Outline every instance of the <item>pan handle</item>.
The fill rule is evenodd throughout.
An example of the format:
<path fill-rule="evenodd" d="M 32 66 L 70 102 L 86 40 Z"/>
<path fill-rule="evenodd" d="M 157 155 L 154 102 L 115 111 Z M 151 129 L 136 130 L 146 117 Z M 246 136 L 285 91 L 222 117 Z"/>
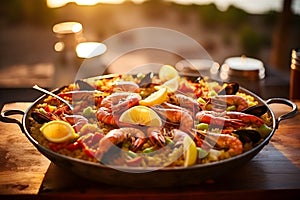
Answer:
<path fill-rule="evenodd" d="M 271 104 L 275 103 L 284 104 L 292 108 L 293 109 L 289 112 L 278 117 L 278 119 L 276 121 L 276 127 L 275 127 L 277 130 L 279 123 L 283 120 L 288 119 L 293 117 L 297 114 L 298 110 L 297 105 L 293 102 L 287 99 L 283 98 L 271 98 L 267 100 L 266 99 L 266 104 Z"/>
<path fill-rule="evenodd" d="M 7 123 L 14 123 L 18 124 L 20 128 L 23 133 L 25 132 L 22 124 L 20 121 L 14 118 L 9 117 L 7 116 L 14 115 L 24 115 L 25 113 L 24 111 L 20 110 L 6 110 L 2 112 L 1 111 L 0 120 L 1 121 Z"/>

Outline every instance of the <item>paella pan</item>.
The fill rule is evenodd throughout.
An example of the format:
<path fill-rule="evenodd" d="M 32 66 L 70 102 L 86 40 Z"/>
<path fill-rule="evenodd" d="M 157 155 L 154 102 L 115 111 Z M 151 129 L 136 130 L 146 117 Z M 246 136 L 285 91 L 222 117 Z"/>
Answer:
<path fill-rule="evenodd" d="M 1 113 L 1 121 L 18 124 L 31 143 L 44 155 L 56 164 L 85 178 L 109 184 L 137 187 L 160 187 L 196 184 L 210 178 L 214 178 L 245 163 L 255 156 L 269 141 L 277 128 L 281 120 L 294 116 L 297 111 L 296 105 L 287 99 L 275 98 L 265 101 L 253 93 L 241 87 L 236 83 L 221 83 L 209 80 L 203 77 L 191 77 L 181 76 L 172 66 L 164 65 L 159 69 L 158 73 L 142 73 L 131 75 L 114 74 L 78 80 L 71 84 L 52 91 L 58 96 L 45 94 L 36 100 L 25 113 L 18 110 L 9 110 Z M 268 105 L 272 103 L 283 103 L 292 107 L 292 111 L 276 119 L 274 114 Z M 21 113 L 23 117 L 22 123 L 8 116 Z"/>

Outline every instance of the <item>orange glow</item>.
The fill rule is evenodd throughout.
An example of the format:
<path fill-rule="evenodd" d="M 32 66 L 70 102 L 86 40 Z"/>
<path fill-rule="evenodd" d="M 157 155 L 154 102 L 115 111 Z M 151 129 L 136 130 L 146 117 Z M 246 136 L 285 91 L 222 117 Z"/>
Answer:
<path fill-rule="evenodd" d="M 88 6 L 96 5 L 98 3 L 103 3 L 116 4 L 120 4 L 126 1 L 124 0 L 47 0 L 47 6 L 50 8 L 55 8 L 64 6 L 68 3 L 72 3 L 72 2 L 77 4 L 78 5 L 90 5 Z"/>
<path fill-rule="evenodd" d="M 64 47 L 64 43 L 62 42 L 57 42 L 56 44 L 55 42 L 54 49 L 54 50 L 58 52 L 63 51 Z"/>
<path fill-rule="evenodd" d="M 101 55 L 102 54 L 106 51 L 107 47 L 104 44 L 96 42 L 82 42 L 84 43 L 79 43 L 76 48 L 76 53 L 79 58 L 90 58 Z"/>
<path fill-rule="evenodd" d="M 82 30 L 82 25 L 80 23 L 76 22 L 61 22 L 63 23 L 59 23 L 53 26 L 53 32 L 59 34 L 78 33 Z"/>

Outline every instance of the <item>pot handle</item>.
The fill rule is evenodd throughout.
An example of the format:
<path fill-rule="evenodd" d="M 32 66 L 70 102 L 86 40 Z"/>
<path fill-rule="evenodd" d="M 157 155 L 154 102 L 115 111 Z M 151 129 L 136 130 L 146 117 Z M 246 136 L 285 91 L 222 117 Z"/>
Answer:
<path fill-rule="evenodd" d="M 22 124 L 19 120 L 12 118 L 11 118 L 7 116 L 14 115 L 24 115 L 25 113 L 24 111 L 20 110 L 6 110 L 2 112 L 1 111 L 0 120 L 1 121 L 7 123 L 14 123 L 18 124 L 20 128 L 23 133 L 25 132 Z"/>
<path fill-rule="evenodd" d="M 275 127 L 277 130 L 279 123 L 283 120 L 288 119 L 293 117 L 297 114 L 298 110 L 297 105 L 293 102 L 287 99 L 283 98 L 271 98 L 267 100 L 266 99 L 266 104 L 271 104 L 275 103 L 284 104 L 292 108 L 293 109 L 289 112 L 278 117 L 278 119 L 276 119 L 276 127 Z"/>

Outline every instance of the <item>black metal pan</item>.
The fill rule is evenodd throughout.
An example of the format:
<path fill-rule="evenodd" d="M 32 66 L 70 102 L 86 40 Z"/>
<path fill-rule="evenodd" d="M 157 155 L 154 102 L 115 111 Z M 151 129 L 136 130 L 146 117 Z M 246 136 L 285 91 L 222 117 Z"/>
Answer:
<path fill-rule="evenodd" d="M 40 97 L 24 112 L 20 110 L 7 110 L 2 112 L 0 119 L 2 122 L 18 124 L 21 130 L 32 144 L 45 156 L 50 160 L 57 165 L 75 173 L 82 177 L 92 180 L 108 184 L 135 187 L 159 187 L 178 186 L 198 184 L 208 179 L 216 177 L 244 164 L 260 152 L 268 143 L 278 127 L 281 121 L 295 116 L 297 112 L 297 106 L 289 100 L 282 98 L 272 98 L 265 101 L 255 94 L 241 87 L 240 91 L 255 97 L 260 104 L 267 106 L 272 122 L 272 131 L 264 140 L 252 149 L 242 154 L 228 159 L 206 164 L 200 164 L 189 167 L 169 167 L 151 171 L 152 170 L 139 168 L 126 168 L 122 167 L 118 168 L 111 168 L 101 164 L 74 158 L 59 154 L 46 148 L 38 143 L 30 134 L 30 126 L 29 121 L 30 113 L 34 107 L 42 101 L 47 95 L 43 95 Z M 269 105 L 274 103 L 278 103 L 287 105 L 291 107 L 291 111 L 277 118 L 275 116 Z M 13 115 L 24 115 L 21 121 L 11 117 Z M 54 93 L 59 91 L 57 89 Z"/>

